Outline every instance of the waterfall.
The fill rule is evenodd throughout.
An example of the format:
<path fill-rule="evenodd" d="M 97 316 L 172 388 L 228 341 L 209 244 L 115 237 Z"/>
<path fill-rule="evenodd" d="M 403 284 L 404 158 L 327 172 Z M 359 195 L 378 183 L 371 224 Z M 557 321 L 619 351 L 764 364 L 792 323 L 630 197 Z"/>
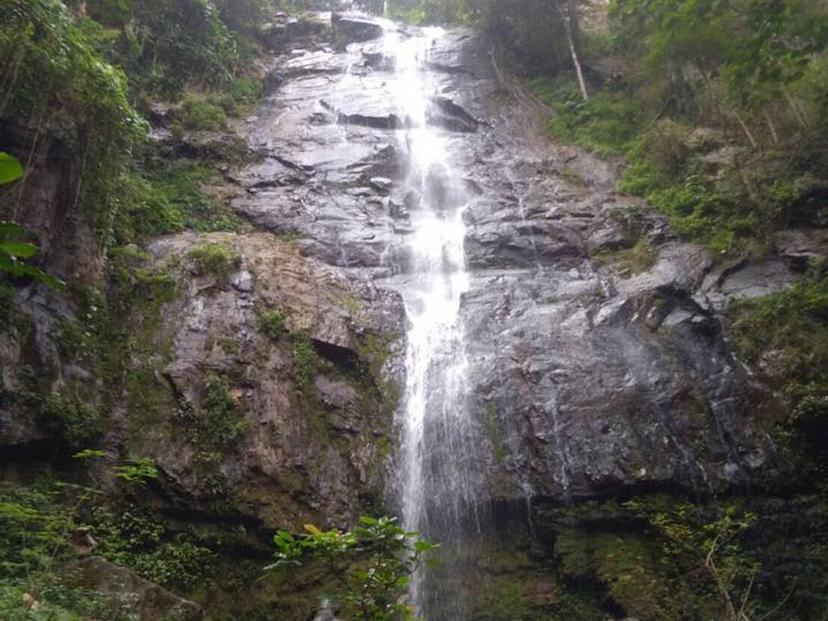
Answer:
<path fill-rule="evenodd" d="M 481 441 L 468 414 L 468 365 L 465 350 L 465 336 L 460 314 L 462 296 L 469 288 L 464 249 L 465 228 L 463 213 L 469 199 L 465 185 L 451 162 L 451 133 L 429 125 L 431 97 L 438 93 L 425 66 L 430 49 L 443 32 L 439 29 L 424 29 L 411 35 L 402 35 L 394 28 L 387 29 L 383 52 L 394 59 L 395 71 L 388 86 L 406 128 L 398 133 L 399 148 L 404 157 L 407 171 L 399 189 L 410 212 L 412 233 L 407 237 L 407 263 L 401 266 L 398 289 L 402 293 L 409 321 L 406 361 L 407 381 L 398 420 L 401 440 L 396 465 L 395 489 L 404 526 L 446 546 L 460 542 L 466 533 L 478 531 L 481 522 L 476 509 L 480 497 L 479 470 L 473 467 Z M 415 604 L 429 619 L 459 619 L 459 601 L 444 601 L 422 571 L 413 580 L 412 597 Z"/>

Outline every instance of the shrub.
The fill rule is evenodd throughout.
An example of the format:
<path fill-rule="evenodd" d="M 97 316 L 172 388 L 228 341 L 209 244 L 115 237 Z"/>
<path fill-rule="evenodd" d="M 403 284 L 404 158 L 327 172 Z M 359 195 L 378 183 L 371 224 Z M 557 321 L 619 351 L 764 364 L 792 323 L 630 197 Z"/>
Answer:
<path fill-rule="evenodd" d="M 297 384 L 300 387 L 307 385 L 311 378 L 317 362 L 317 355 L 316 350 L 310 338 L 304 334 L 297 334 L 294 339 L 293 353 L 294 363 L 294 377 Z"/>
<path fill-rule="evenodd" d="M 221 243 L 205 243 L 190 250 L 187 255 L 192 262 L 197 274 L 202 275 L 210 274 L 219 277 L 227 277 L 237 269 L 241 263 L 241 256 L 232 249 Z"/>
<path fill-rule="evenodd" d="M 214 557 L 213 552 L 209 549 L 198 546 L 179 538 L 174 541 L 163 544 L 149 554 L 134 555 L 130 561 L 130 566 L 140 575 L 146 579 L 171 589 L 187 591 L 197 587 L 202 584 L 210 569 L 210 564 Z"/>
<path fill-rule="evenodd" d="M 184 128 L 197 131 L 216 131 L 225 128 L 227 124 L 227 116 L 225 110 L 220 106 L 208 99 L 203 97 L 190 96 L 184 100 L 182 112 L 181 121 Z"/>
<path fill-rule="evenodd" d="M 72 448 L 81 448 L 97 439 L 102 431 L 100 412 L 92 405 L 81 400 L 77 397 L 63 393 L 55 393 L 46 398 L 42 408 L 43 419 L 46 425 L 55 429 Z"/>
<path fill-rule="evenodd" d="M 729 309 L 729 329 L 737 349 L 748 362 L 758 364 L 766 352 L 777 352 L 775 356 L 781 364 L 776 377 L 791 405 L 789 421 L 815 439 L 828 432 L 828 274 L 808 278 L 786 290 L 759 299 L 736 301 Z"/>
<path fill-rule="evenodd" d="M 228 448 L 240 439 L 246 429 L 246 425 L 241 411 L 237 402 L 233 397 L 230 391 L 230 385 L 227 379 L 215 373 L 210 373 L 205 377 L 202 401 L 202 409 L 203 415 L 199 423 L 198 440 L 202 446 L 220 449 Z"/>
<path fill-rule="evenodd" d="M 259 331 L 272 339 L 277 340 L 282 336 L 285 331 L 285 320 L 284 315 L 281 311 L 273 309 L 263 312 L 259 317 L 257 322 Z"/>

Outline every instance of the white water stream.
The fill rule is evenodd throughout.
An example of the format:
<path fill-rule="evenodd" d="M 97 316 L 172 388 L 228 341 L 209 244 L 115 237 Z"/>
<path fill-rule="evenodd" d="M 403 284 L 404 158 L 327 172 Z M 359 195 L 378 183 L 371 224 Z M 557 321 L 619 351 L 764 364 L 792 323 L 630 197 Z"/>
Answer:
<path fill-rule="evenodd" d="M 463 213 L 468 201 L 465 185 L 450 161 L 450 132 L 428 125 L 431 98 L 437 94 L 432 74 L 425 68 L 430 49 L 443 32 L 439 29 L 425 29 L 409 37 L 389 26 L 383 42 L 384 55 L 394 58 L 395 71 L 387 84 L 400 117 L 407 120 L 407 129 L 398 131 L 398 143 L 408 171 L 401 183 L 401 196 L 409 196 L 412 233 L 407 237 L 408 263 L 401 267 L 400 288 L 410 323 L 407 338 L 405 393 L 399 417 L 401 440 L 396 467 L 396 493 L 404 527 L 449 545 L 478 523 L 475 511 L 479 496 L 472 465 L 479 440 L 468 417 L 468 365 L 465 350 L 465 336 L 460 316 L 461 298 L 469 288 L 464 249 L 465 228 Z M 426 575 L 416 575 L 412 590 L 413 601 L 421 610 L 438 607 L 442 618 L 451 606 L 433 594 Z"/>

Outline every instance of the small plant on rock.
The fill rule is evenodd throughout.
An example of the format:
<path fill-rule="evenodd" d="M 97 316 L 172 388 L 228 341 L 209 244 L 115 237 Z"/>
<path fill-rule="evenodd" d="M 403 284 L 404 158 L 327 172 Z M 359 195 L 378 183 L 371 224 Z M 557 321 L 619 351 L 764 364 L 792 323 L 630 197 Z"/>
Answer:
<path fill-rule="evenodd" d="M 285 332 L 285 320 L 284 315 L 281 311 L 274 309 L 263 312 L 258 318 L 257 324 L 259 331 L 274 340 L 278 340 Z"/>
<path fill-rule="evenodd" d="M 191 260 L 197 274 L 202 275 L 210 274 L 222 278 L 227 277 L 241 265 L 241 256 L 232 249 L 221 243 L 205 243 L 190 250 L 187 256 Z"/>

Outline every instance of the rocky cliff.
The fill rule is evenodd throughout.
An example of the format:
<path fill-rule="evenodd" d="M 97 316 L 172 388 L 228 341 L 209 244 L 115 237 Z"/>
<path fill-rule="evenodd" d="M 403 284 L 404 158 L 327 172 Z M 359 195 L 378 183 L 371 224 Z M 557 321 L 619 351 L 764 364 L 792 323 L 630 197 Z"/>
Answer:
<path fill-rule="evenodd" d="M 70 296 L 29 286 L 19 290 L 23 311 L 0 337 L 4 388 L 0 444 L 7 456 L 47 456 L 52 442 L 77 450 L 98 436 L 110 462 L 151 458 L 161 473 L 151 493 L 157 506 L 172 515 L 255 525 L 255 528 L 297 527 L 306 521 L 346 526 L 362 513 L 383 511 L 397 435 L 393 426 L 405 370 L 402 368 L 406 319 L 398 289 L 407 269 L 406 240 L 421 197 L 400 190 L 406 160 L 395 134 L 408 123 L 390 104 L 386 77 L 395 68 L 377 41 L 382 27 L 364 19 L 324 15 L 273 27 L 273 55 L 262 62 L 267 75 L 265 101 L 233 131 L 246 144 L 244 162 L 225 166 L 219 194 L 246 223 L 237 233 L 189 232 L 153 239 L 146 248 L 128 246 L 105 256 L 61 189 L 72 178 L 59 144 L 33 164 L 23 197 L 5 203 L 39 236 L 46 267 L 74 283 Z M 768 481 L 785 470 L 770 433 L 782 407 L 771 389 L 736 358 L 723 328 L 724 309 L 729 298 L 756 297 L 792 284 L 803 267 L 798 257 L 825 254 L 818 230 L 783 234 L 794 250 L 761 262 L 722 265 L 702 248 L 681 241 L 638 200 L 617 193 L 618 164 L 540 138 L 532 112 L 506 97 L 484 36 L 460 28 L 441 36 L 431 51 L 428 65 L 437 85 L 428 115 L 431 124 L 449 135 L 449 155 L 472 199 L 465 212 L 468 234 L 465 248 L 473 286 L 461 302 L 471 365 L 468 407 L 484 450 L 478 451 L 474 470 L 486 492 L 479 502 L 513 505 L 539 499 L 555 532 L 580 543 L 577 528 L 584 526 L 554 512 L 558 502 L 599 498 L 624 490 L 668 490 L 702 496 Z M 189 154 L 226 138 L 206 135 L 171 136 L 160 115 L 157 138 Z M 455 188 L 436 168 L 429 177 L 429 192 L 448 203 Z M 539 607 L 558 601 L 558 587 L 538 579 L 533 597 Z M 13 139 L 22 131 L 6 124 L 2 134 Z M 80 421 L 95 428 L 78 436 Z M 106 261 L 107 281 L 96 279 Z M 98 282 L 97 293 L 80 286 Z"/>

